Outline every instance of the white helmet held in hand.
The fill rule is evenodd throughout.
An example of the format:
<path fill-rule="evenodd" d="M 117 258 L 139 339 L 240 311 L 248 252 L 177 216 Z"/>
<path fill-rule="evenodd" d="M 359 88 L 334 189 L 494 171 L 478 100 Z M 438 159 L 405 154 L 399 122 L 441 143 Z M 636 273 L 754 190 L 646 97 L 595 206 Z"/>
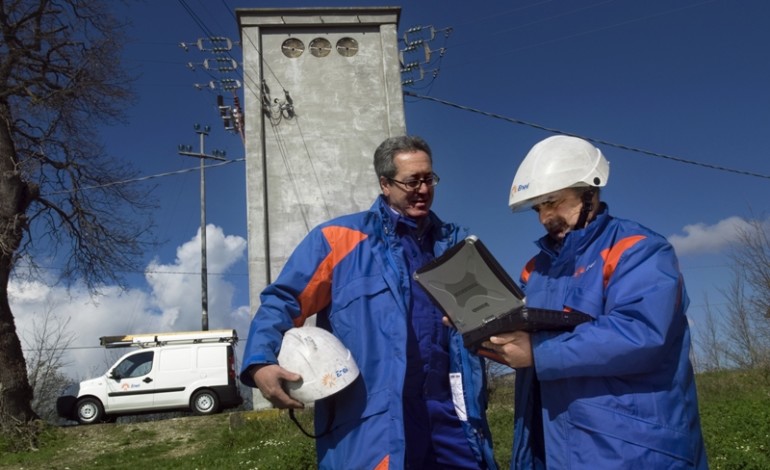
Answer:
<path fill-rule="evenodd" d="M 600 150 L 585 140 L 571 136 L 557 135 L 545 139 L 537 143 L 529 152 L 520 165 L 514 178 L 509 197 L 509 205 L 513 211 L 520 211 L 529 208 L 538 203 L 539 198 L 547 194 L 567 188 L 576 187 L 602 187 L 606 185 L 609 174 L 609 164 Z"/>
<path fill-rule="evenodd" d="M 308 404 L 336 393 L 343 389 L 353 382 L 359 376 L 359 370 L 350 352 L 333 334 L 321 328 L 312 326 L 304 326 L 288 330 L 284 335 L 278 358 L 278 362 L 281 367 L 291 372 L 301 375 L 303 379 L 293 382 L 287 382 L 287 392 L 295 399 L 304 403 Z"/>

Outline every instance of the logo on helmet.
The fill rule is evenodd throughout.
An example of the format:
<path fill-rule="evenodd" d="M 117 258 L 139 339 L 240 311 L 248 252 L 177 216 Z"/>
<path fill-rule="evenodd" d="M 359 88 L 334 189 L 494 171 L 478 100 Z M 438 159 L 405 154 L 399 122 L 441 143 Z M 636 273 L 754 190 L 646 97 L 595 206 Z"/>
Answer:
<path fill-rule="evenodd" d="M 513 186 L 511 190 L 511 194 L 515 194 L 520 191 L 522 191 L 528 189 L 529 185 L 529 183 L 525 184 L 521 184 Z"/>
<path fill-rule="evenodd" d="M 336 384 L 336 377 L 329 373 L 326 374 L 325 373 L 321 379 L 321 381 L 322 385 L 329 388 L 334 387 Z"/>

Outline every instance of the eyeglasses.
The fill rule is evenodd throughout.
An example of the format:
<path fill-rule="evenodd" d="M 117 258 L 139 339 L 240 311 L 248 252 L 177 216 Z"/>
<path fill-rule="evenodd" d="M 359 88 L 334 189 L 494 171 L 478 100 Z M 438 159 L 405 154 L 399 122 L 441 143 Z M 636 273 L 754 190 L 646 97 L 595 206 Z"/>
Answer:
<path fill-rule="evenodd" d="M 429 177 L 421 179 L 414 179 L 403 181 L 396 180 L 392 178 L 388 178 L 389 181 L 403 185 L 407 190 L 412 191 L 418 190 L 422 185 L 423 183 L 430 188 L 436 186 L 440 180 L 439 176 L 433 173 Z"/>

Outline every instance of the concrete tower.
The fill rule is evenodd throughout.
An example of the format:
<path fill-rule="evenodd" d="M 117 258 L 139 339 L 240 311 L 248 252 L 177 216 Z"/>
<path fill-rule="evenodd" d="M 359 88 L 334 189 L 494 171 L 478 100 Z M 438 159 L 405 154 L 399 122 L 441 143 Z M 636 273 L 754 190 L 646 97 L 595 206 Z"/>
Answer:
<path fill-rule="evenodd" d="M 277 275 L 296 245 L 316 224 L 338 215 L 368 209 L 379 191 L 372 163 L 373 151 L 386 137 L 405 134 L 405 125 L 397 33 L 400 7 L 367 7 L 363 8 L 310 8 L 294 9 L 264 8 L 236 10 L 243 52 L 244 93 L 250 307 L 254 313 L 259 305 L 259 294 Z"/>

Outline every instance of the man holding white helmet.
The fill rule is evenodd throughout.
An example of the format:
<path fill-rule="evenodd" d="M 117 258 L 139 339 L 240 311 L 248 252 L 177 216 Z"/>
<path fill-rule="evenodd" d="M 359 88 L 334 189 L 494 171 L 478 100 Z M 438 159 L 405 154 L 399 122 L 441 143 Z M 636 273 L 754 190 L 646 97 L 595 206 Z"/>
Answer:
<path fill-rule="evenodd" d="M 483 345 L 499 354 L 516 371 L 514 439 L 511 468 L 569 468 L 573 469 L 628 468 L 650 469 L 707 468 L 693 370 L 689 360 L 690 335 L 685 311 L 689 302 L 673 247 L 660 235 L 635 222 L 612 217 L 600 196 L 600 188 L 606 185 L 610 167 L 600 150 L 582 139 L 568 136 L 554 136 L 535 144 L 516 171 L 508 203 L 514 212 L 532 208 L 548 233 L 537 242 L 540 252 L 526 264 L 521 276 L 528 306 L 586 313 L 594 318 L 569 332 L 510 332 L 493 337 Z"/>
<path fill-rule="evenodd" d="M 261 304 L 252 321 L 244 355 L 241 381 L 257 388 L 278 408 L 300 408 L 304 401 L 324 395 L 313 391 L 331 384 L 336 393 L 315 402 L 316 454 L 320 469 L 496 469 L 485 411 L 487 406 L 484 360 L 464 348 L 460 333 L 442 324 L 442 314 L 410 275 L 463 238 L 467 231 L 441 220 L 430 210 L 438 177 L 433 171 L 431 149 L 420 137 L 402 136 L 386 139 L 374 152 L 374 166 L 382 193 L 368 211 L 339 217 L 314 228 L 296 248 L 277 279 L 261 293 Z M 337 348 L 300 328 L 307 317 L 317 313 L 317 325 L 334 334 L 345 348 Z M 339 350 L 339 363 L 318 356 L 326 344 Z M 358 378 L 347 384 L 354 376 L 345 347 L 357 364 Z M 302 348 L 287 359 L 277 356 L 287 348 Z M 312 393 L 306 396 L 297 393 L 303 389 Z M 300 373 L 308 386 L 300 386 Z M 294 363 L 300 364 L 294 371 L 288 368 Z M 331 366 L 320 372 L 321 363 Z"/>

